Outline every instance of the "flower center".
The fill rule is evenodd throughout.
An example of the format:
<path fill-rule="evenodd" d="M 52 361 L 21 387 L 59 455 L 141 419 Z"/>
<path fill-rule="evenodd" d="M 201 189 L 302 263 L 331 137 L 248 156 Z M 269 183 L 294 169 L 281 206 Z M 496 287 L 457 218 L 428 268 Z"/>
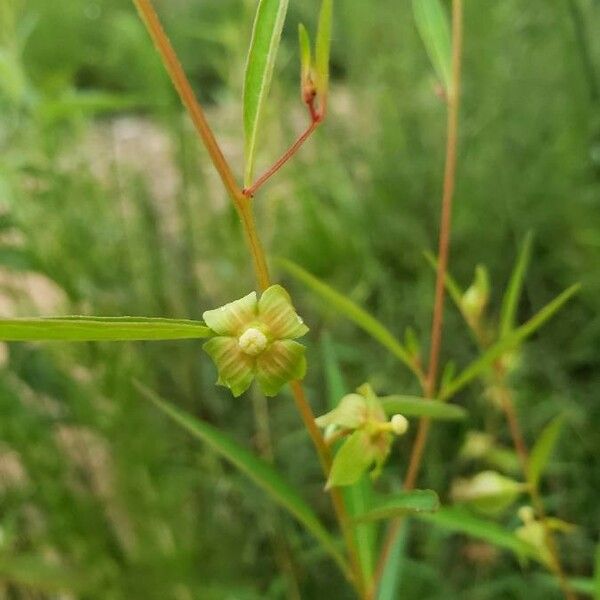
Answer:
<path fill-rule="evenodd" d="M 239 338 L 238 343 L 241 350 L 246 354 L 252 356 L 257 356 L 263 352 L 266 349 L 268 342 L 267 338 L 263 332 L 259 329 L 251 327 L 246 330 Z"/>

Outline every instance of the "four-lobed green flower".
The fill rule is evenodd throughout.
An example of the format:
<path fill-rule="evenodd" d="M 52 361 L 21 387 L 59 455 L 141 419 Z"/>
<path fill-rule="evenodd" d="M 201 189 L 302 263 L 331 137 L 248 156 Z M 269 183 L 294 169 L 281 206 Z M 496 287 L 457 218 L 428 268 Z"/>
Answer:
<path fill-rule="evenodd" d="M 316 419 L 317 426 L 328 429 L 332 437 L 347 436 L 335 456 L 326 487 L 351 485 L 359 481 L 363 474 L 372 466 L 371 477 L 377 478 L 390 452 L 394 435 L 402 435 L 408 430 L 408 422 L 404 416 L 397 414 L 388 420 L 380 401 L 369 385 L 363 385 L 354 393 L 346 395 L 335 409 Z"/>
<path fill-rule="evenodd" d="M 284 288 L 278 285 L 273 285 L 263 292 L 260 298 L 253 292 L 242 298 L 215 309 L 204 312 L 203 318 L 207 325 L 216 335 L 204 344 L 203 348 L 215 362 L 219 373 L 218 384 L 228 387 L 236 398 L 246 391 L 255 377 L 264 395 L 275 396 L 288 381 L 303 379 L 306 371 L 305 347 L 294 340 L 308 333 L 308 328 L 295 311 L 290 297 Z"/>

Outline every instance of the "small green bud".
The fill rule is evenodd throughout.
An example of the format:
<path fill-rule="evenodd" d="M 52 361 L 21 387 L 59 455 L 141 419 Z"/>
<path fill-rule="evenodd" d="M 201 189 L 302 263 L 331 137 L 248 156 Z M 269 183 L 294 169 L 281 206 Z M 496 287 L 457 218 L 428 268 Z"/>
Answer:
<path fill-rule="evenodd" d="M 236 397 L 245 392 L 255 378 L 266 396 L 275 396 L 287 382 L 304 377 L 306 366 L 303 346 L 293 340 L 304 335 L 308 329 L 296 312 L 286 291 L 280 285 L 268 287 L 259 300 L 255 292 L 217 309 L 206 311 L 203 316 L 206 323 L 216 335 L 204 344 L 203 348 L 213 359 L 219 372 L 218 384 L 228 387 Z"/>
<path fill-rule="evenodd" d="M 461 309 L 469 325 L 474 329 L 479 328 L 481 318 L 488 303 L 490 294 L 489 277 L 486 268 L 481 265 L 477 265 L 475 272 L 474 281 L 464 294 L 461 300 Z"/>
<path fill-rule="evenodd" d="M 494 471 L 484 471 L 469 479 L 459 479 L 452 486 L 451 495 L 454 501 L 467 503 L 483 513 L 494 515 L 501 513 L 513 503 L 519 495 L 527 489 L 526 484 L 512 480 Z"/>

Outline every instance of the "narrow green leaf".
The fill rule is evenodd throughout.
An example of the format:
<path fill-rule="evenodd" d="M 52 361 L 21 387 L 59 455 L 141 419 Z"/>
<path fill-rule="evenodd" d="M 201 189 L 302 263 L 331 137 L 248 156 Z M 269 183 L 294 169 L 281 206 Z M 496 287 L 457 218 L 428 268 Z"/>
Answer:
<path fill-rule="evenodd" d="M 459 406 L 415 396 L 397 395 L 391 395 L 379 398 L 387 415 L 401 414 L 407 417 L 423 417 L 440 420 L 460 420 L 466 418 L 467 414 L 466 410 Z"/>
<path fill-rule="evenodd" d="M 439 499 L 436 493 L 432 490 L 413 490 L 411 491 L 399 492 L 386 497 L 381 496 L 373 500 L 370 509 L 356 518 L 361 521 L 386 520 L 392 518 L 400 517 L 408 514 L 423 513 L 430 513 L 439 509 Z"/>
<path fill-rule="evenodd" d="M 316 87 L 317 91 L 321 96 L 321 101 L 326 102 L 329 82 L 329 72 L 330 54 L 332 31 L 333 5 L 333 0 L 322 0 L 319 18 L 316 42 L 315 56 L 316 70 Z"/>
<path fill-rule="evenodd" d="M 135 382 L 136 386 L 142 395 L 180 426 L 197 439 L 204 443 L 248 477 L 272 499 L 297 519 L 315 538 L 336 562 L 345 574 L 349 574 L 349 568 L 335 541 L 319 520 L 312 510 L 291 486 L 283 480 L 277 471 L 268 463 L 260 459 L 214 427 L 187 414 L 163 400 L 142 384 Z"/>
<path fill-rule="evenodd" d="M 570 299 L 579 291 L 581 285 L 575 284 L 566 290 L 543 308 L 527 322 L 486 350 L 479 358 L 474 361 L 459 375 L 441 391 L 440 400 L 447 400 L 487 369 L 506 352 L 516 347 L 536 331 L 548 320 Z"/>
<path fill-rule="evenodd" d="M 244 182 L 247 187 L 252 184 L 257 145 L 258 133 L 272 79 L 275 61 L 288 8 L 288 0 L 260 0 L 256 13 L 250 47 L 247 61 L 243 97 L 243 106 L 245 137 L 245 157 L 246 161 Z"/>
<path fill-rule="evenodd" d="M 559 437 L 564 420 L 562 416 L 558 416 L 551 421 L 543 430 L 532 449 L 528 466 L 528 471 L 527 476 L 529 484 L 536 490 L 539 485 L 540 479 L 546 468 Z"/>
<path fill-rule="evenodd" d="M 336 408 L 341 398 L 345 396 L 347 391 L 330 336 L 325 334 L 322 340 L 322 352 L 328 391 L 328 401 L 330 409 Z M 370 582 L 373 577 L 375 566 L 375 552 L 377 536 L 377 527 L 375 523 L 354 523 L 352 526 L 359 558 L 365 581 Z M 373 491 L 371 481 L 368 477 L 363 476 L 357 484 L 344 488 L 343 492 L 350 515 L 354 517 L 367 511 Z"/>
<path fill-rule="evenodd" d="M 594 596 L 595 600 L 600 600 L 600 544 L 596 545 L 595 557 L 594 580 Z"/>
<path fill-rule="evenodd" d="M 500 324 L 500 337 L 504 337 L 514 329 L 518 304 L 521 296 L 525 275 L 530 261 L 533 237 L 530 231 L 526 236 L 520 253 L 516 263 L 508 286 L 503 299 L 501 311 Z"/>
<path fill-rule="evenodd" d="M 303 283 L 330 305 L 365 331 L 385 347 L 414 373 L 419 377 L 420 375 L 414 364 L 408 351 L 400 342 L 384 325 L 347 297 L 338 292 L 296 264 L 286 259 L 278 259 L 279 264 L 291 275 Z"/>
<path fill-rule="evenodd" d="M 432 514 L 425 513 L 416 515 L 419 519 L 451 532 L 463 534 L 480 539 L 513 552 L 518 556 L 528 556 L 536 559 L 537 552 L 534 548 L 503 527 L 493 521 L 477 517 L 463 509 L 453 508 L 443 508 Z"/>
<path fill-rule="evenodd" d="M 301 79 L 304 84 L 309 77 L 312 63 L 312 54 L 310 37 L 306 28 L 301 22 L 298 28 L 301 65 Z"/>
<path fill-rule="evenodd" d="M 451 37 L 449 20 L 445 10 L 439 0 L 413 0 L 413 11 L 416 25 L 420 36 L 439 79 L 444 85 L 446 90 L 450 90 L 451 82 Z"/>
<path fill-rule="evenodd" d="M 156 318 L 130 317 L 96 317 L 75 316 L 71 317 L 0 319 L 0 341 L 127 341 L 193 339 L 210 337 L 213 333 L 203 322 L 197 321 Z"/>

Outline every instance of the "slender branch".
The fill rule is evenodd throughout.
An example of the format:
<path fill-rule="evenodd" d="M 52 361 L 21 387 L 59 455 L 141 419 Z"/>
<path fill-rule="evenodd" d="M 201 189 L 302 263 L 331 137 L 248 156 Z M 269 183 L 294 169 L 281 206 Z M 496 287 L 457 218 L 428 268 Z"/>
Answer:
<path fill-rule="evenodd" d="M 133 0 L 161 56 L 166 69 L 206 148 L 240 217 L 252 258 L 257 280 L 262 291 L 270 286 L 270 278 L 265 255 L 257 230 L 250 197 L 244 194 L 238 185 L 229 165 L 220 148 L 174 50 L 163 28 L 150 0 Z M 331 488 L 330 493 L 337 518 L 345 540 L 353 569 L 353 583 L 360 595 L 364 596 L 364 588 L 358 555 L 349 517 L 343 496 L 338 488 Z M 315 419 L 300 382 L 294 381 L 291 386 L 298 409 L 314 444 L 327 477 L 331 467 L 331 455 L 322 435 L 315 423 Z M 313 118 L 312 129 L 307 137 L 321 120 Z M 292 152 L 282 164 L 286 162 L 293 154 Z M 298 149 L 304 140 L 300 144 L 296 143 Z"/>
<path fill-rule="evenodd" d="M 448 91 L 447 140 L 438 250 L 438 263 L 432 324 L 430 354 L 424 393 L 426 397 L 432 398 L 435 393 L 439 368 L 443 326 L 443 316 L 445 300 L 445 281 L 449 258 L 452 211 L 456 176 L 461 79 L 463 33 L 462 0 L 453 0 L 452 7 L 452 72 L 450 89 Z M 409 461 L 409 465 L 404 484 L 405 490 L 410 490 L 416 485 L 431 424 L 429 419 L 421 418 Z M 400 532 L 402 521 L 398 518 L 392 522 L 382 549 L 376 570 L 374 590 L 378 588 L 393 548 Z"/>
<path fill-rule="evenodd" d="M 318 118 L 313 118 L 311 123 L 307 128 L 296 140 L 284 154 L 262 175 L 249 187 L 243 190 L 244 195 L 248 197 L 254 196 L 256 192 L 296 154 L 317 128 L 322 121 Z"/>

